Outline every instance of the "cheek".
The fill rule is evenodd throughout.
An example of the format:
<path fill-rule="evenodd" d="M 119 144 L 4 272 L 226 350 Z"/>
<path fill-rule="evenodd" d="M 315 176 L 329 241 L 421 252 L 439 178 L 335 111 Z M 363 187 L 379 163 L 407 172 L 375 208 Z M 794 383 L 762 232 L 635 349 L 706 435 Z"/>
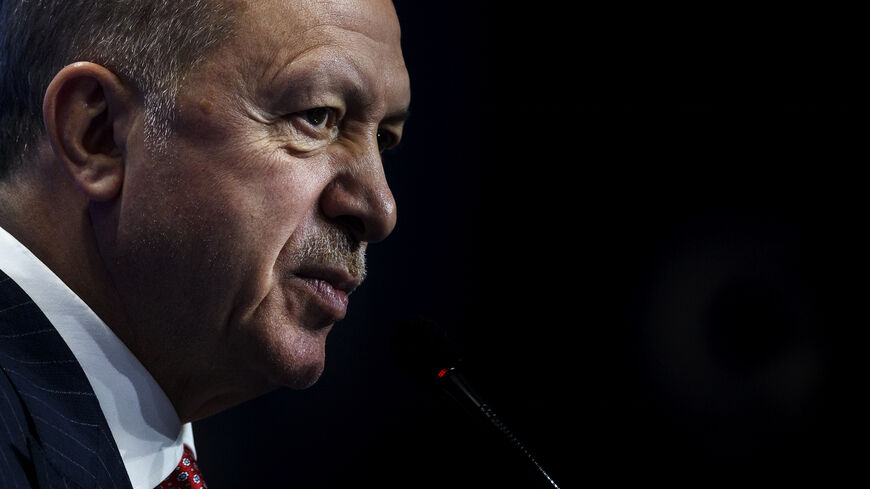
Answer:
<path fill-rule="evenodd" d="M 233 344 L 241 347 L 240 358 L 242 362 L 249 362 L 248 367 L 259 371 L 259 374 L 269 379 L 271 384 L 300 389 L 306 388 L 316 382 L 324 368 L 325 360 L 326 340 L 331 326 L 312 327 L 304 300 L 273 287 L 269 293 L 258 306 L 243 322 L 235 324 L 237 339 Z"/>
<path fill-rule="evenodd" d="M 234 314 L 248 314 L 269 293 L 281 271 L 274 268 L 283 249 L 317 219 L 319 196 L 331 177 L 331 165 L 326 156 L 303 159 L 294 158 L 285 151 L 253 121 L 225 118 L 233 123 L 216 124 L 220 110 L 215 106 L 213 114 L 206 114 L 209 105 L 205 102 L 206 109 L 197 106 L 192 118 L 188 112 L 186 127 L 191 129 L 177 133 L 172 145 L 170 161 L 155 161 L 144 176 L 155 183 L 152 189 L 160 196 L 155 204 L 170 233 L 193 255 L 210 254 L 219 267 L 199 271 L 224 288 L 223 294 L 233 294 Z"/>
<path fill-rule="evenodd" d="M 324 184 L 322 176 L 304 161 L 290 161 L 273 155 L 251 153 L 243 154 L 235 153 L 238 158 L 210 159 L 214 166 L 198 175 L 199 180 L 194 191 L 187 195 L 197 201 L 188 203 L 201 225 L 201 232 L 206 233 L 218 242 L 227 263 L 240 269 L 242 283 L 232 283 L 236 287 L 236 307 L 242 311 L 250 311 L 274 288 L 283 271 L 277 269 L 280 255 L 293 245 L 317 219 L 319 195 Z M 192 225 L 191 230 L 200 226 Z"/>
<path fill-rule="evenodd" d="M 188 150 L 175 175 L 170 178 L 174 182 L 183 182 L 171 193 L 181 201 L 177 205 L 184 208 L 199 221 L 210 224 L 217 235 L 225 235 L 240 243 L 258 241 L 261 246 L 277 245 L 276 240 L 285 241 L 316 205 L 317 199 L 322 187 L 322 175 L 306 162 L 291 161 L 279 151 L 271 149 L 266 141 L 242 141 L 211 148 L 198 148 Z"/>

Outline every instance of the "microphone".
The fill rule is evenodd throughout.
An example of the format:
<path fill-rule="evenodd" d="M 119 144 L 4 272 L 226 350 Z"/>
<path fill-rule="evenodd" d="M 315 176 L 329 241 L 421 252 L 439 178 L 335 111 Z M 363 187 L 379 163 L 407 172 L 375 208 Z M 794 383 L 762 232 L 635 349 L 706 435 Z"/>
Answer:
<path fill-rule="evenodd" d="M 391 347 L 394 358 L 399 365 L 410 377 L 429 385 L 434 383 L 469 411 L 480 415 L 503 435 L 510 445 L 516 449 L 523 458 L 528 461 L 547 483 L 549 487 L 560 489 L 556 483 L 527 449 L 472 387 L 459 368 L 463 356 L 456 344 L 452 342 L 446 330 L 433 321 L 422 317 L 416 317 L 399 326 L 393 337 Z"/>

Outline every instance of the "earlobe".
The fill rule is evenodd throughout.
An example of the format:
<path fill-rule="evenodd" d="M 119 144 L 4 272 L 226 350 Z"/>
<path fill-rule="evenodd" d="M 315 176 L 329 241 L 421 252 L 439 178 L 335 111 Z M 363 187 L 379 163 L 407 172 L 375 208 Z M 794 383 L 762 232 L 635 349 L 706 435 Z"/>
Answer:
<path fill-rule="evenodd" d="M 49 86 L 44 97 L 43 112 L 47 134 L 56 158 L 89 200 L 104 202 L 116 198 L 121 190 L 124 173 L 124 135 L 116 132 L 126 130 L 127 125 L 118 123 L 130 113 L 132 100 L 126 87 L 114 74 L 102 66 L 91 63 L 81 62 L 66 66 L 57 74 Z"/>

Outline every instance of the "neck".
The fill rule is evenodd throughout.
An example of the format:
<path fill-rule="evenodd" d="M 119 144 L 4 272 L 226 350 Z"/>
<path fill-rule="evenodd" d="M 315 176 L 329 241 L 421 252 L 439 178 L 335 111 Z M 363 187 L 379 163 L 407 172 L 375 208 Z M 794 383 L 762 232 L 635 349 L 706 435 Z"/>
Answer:
<path fill-rule="evenodd" d="M 99 316 L 113 330 L 119 325 L 126 323 L 120 299 L 107 272 L 97 247 L 86 198 L 77 190 L 70 179 L 60 171 L 60 165 L 53 160 L 51 150 L 42 151 L 24 167 L 17 170 L 11 179 L 0 182 L 0 225 L 26 247 L 49 268 Z"/>
<path fill-rule="evenodd" d="M 216 367 L 197 377 L 177 361 L 181 356 L 162 352 L 167 349 L 165 342 L 145 333 L 159 329 L 146 318 L 137 314 L 135 324 L 128 319 L 122 298 L 106 265 L 97 235 L 111 242 L 117 220 L 114 216 L 116 203 L 90 203 L 53 158 L 50 148 L 14 174 L 14 178 L 0 181 L 0 225 L 26 247 L 88 305 L 125 344 L 161 386 L 183 422 L 199 419 L 246 400 L 253 396 L 240 394 L 252 391 L 267 392 L 272 386 L 253 386 L 241 379 L 233 380 L 231 371 L 221 372 Z M 189 386 L 197 383 L 211 387 L 203 392 Z M 180 371 L 189 375 L 179 375 Z"/>

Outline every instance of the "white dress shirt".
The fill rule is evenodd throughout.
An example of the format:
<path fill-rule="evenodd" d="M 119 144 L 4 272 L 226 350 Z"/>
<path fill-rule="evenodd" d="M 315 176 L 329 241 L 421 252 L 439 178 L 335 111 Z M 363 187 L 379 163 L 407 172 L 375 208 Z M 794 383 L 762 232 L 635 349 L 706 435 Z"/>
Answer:
<path fill-rule="evenodd" d="M 43 262 L 0 226 L 0 268 L 26 292 L 57 330 L 80 364 L 92 387 L 119 450 L 134 489 L 153 489 L 172 472 L 181 459 L 184 443 L 195 450 L 190 422 L 182 425 L 172 403 L 151 375 L 107 325 L 64 283 Z"/>

